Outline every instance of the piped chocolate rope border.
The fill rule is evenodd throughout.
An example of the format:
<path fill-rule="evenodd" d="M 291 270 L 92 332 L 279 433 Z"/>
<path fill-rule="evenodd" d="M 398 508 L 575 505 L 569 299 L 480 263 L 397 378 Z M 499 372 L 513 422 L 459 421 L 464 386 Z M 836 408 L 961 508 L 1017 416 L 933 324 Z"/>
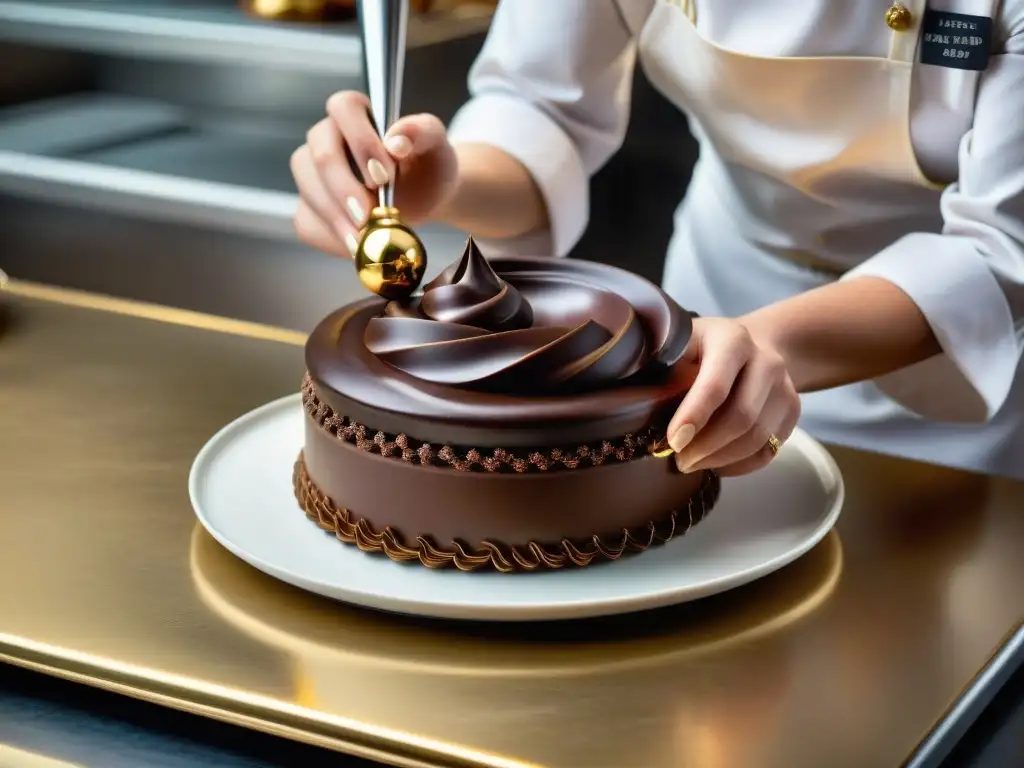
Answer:
<path fill-rule="evenodd" d="M 492 569 L 502 573 L 556 569 L 572 566 L 584 567 L 603 560 L 614 561 L 629 553 L 639 553 L 683 535 L 706 517 L 716 502 L 720 492 L 720 481 L 717 474 L 708 471 L 699 489 L 690 499 L 684 509 L 671 511 L 664 520 L 649 523 L 611 536 L 594 535 L 589 540 L 576 542 L 565 540 L 555 545 L 542 545 L 533 541 L 522 547 L 485 541 L 474 547 L 460 541 L 453 541 L 445 549 L 424 535 L 417 537 L 414 545 L 406 545 L 392 528 L 388 527 L 379 532 L 364 518 L 359 518 L 346 509 L 339 507 L 313 483 L 307 472 L 302 453 L 294 465 L 293 482 L 296 497 L 307 517 L 321 529 L 332 534 L 342 542 L 355 545 L 364 552 L 382 553 L 395 562 L 416 561 L 431 569 L 454 567 L 462 571 Z"/>
<path fill-rule="evenodd" d="M 651 429 L 638 434 L 627 434 L 615 440 L 568 448 L 554 448 L 530 451 L 520 454 L 501 448 L 485 450 L 473 448 L 460 450 L 448 445 L 438 446 L 417 441 L 403 434 L 393 435 L 374 431 L 339 414 L 317 397 L 315 385 L 307 373 L 302 384 L 302 399 L 305 410 L 314 421 L 333 436 L 365 451 L 423 466 L 446 467 L 459 471 L 516 472 L 547 471 L 593 467 L 609 463 L 623 463 L 653 454 L 663 434 Z"/>

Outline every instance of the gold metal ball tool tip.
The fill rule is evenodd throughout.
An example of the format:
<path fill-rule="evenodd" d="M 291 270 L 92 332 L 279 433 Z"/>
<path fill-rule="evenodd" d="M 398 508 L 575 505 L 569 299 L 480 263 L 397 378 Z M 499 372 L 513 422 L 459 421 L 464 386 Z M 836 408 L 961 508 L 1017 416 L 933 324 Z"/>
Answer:
<path fill-rule="evenodd" d="M 364 286 L 372 292 L 388 300 L 402 301 L 408 299 L 420 284 L 425 272 L 427 261 L 424 246 L 414 231 L 400 220 L 398 209 L 380 206 L 372 211 L 360 238 L 354 260 L 358 277 Z"/>
<path fill-rule="evenodd" d="M 412 229 L 403 223 L 395 206 L 395 186 L 397 179 L 393 177 L 390 182 L 378 189 L 378 207 L 372 211 L 360 238 L 354 260 L 359 279 L 370 291 L 390 300 L 404 300 L 410 297 L 419 285 L 426 270 L 427 258 L 423 244 Z M 409 0 L 361 0 L 359 16 L 371 113 L 376 127 L 382 136 L 399 117 L 406 51 L 406 33 L 409 11 Z"/>

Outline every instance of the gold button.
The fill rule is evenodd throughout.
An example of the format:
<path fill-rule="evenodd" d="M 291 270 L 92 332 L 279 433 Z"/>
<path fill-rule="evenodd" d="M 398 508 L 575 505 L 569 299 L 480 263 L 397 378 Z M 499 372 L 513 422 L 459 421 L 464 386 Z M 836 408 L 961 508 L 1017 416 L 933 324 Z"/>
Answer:
<path fill-rule="evenodd" d="M 885 18 L 886 24 L 892 29 L 896 31 L 904 31 L 911 27 L 912 17 L 911 13 L 904 5 L 894 2 L 886 11 Z"/>

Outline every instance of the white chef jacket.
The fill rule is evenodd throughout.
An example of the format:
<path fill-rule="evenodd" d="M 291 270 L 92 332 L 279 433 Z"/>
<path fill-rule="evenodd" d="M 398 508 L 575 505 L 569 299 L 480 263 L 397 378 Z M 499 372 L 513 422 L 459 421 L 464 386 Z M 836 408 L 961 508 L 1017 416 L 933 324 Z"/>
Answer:
<path fill-rule="evenodd" d="M 633 71 L 638 60 L 665 95 L 688 113 L 702 151 L 686 196 L 676 215 L 676 230 L 667 259 L 663 288 L 685 307 L 706 315 L 736 316 L 836 279 L 870 275 L 893 281 L 921 307 L 944 351 L 940 356 L 874 381 L 803 396 L 802 425 L 825 440 L 1024 479 L 1024 366 L 1020 366 L 1024 344 L 1024 0 L 934 0 L 929 8 L 993 17 L 993 55 L 984 73 L 919 64 L 912 53 L 918 36 L 895 38 L 883 19 L 889 0 L 729 0 L 504 0 L 499 3 L 486 43 L 470 74 L 471 98 L 449 126 L 452 142 L 490 143 L 517 158 L 531 172 L 549 208 L 550 231 L 510 241 L 482 243 L 488 252 L 567 254 L 582 235 L 589 217 L 589 178 L 617 151 L 626 133 Z M 900 46 L 907 48 L 909 106 L 903 138 L 899 126 L 860 126 L 855 141 L 838 130 L 857 117 L 826 92 L 785 93 L 786 81 L 760 82 L 751 61 L 799 60 L 814 82 L 814 67 L 849 58 L 885 58 Z M 932 183 L 911 188 L 886 153 L 905 137 L 917 170 Z M 775 88 L 780 120 L 774 125 L 746 123 L 744 108 Z M 797 106 L 824 127 L 811 139 L 786 133 L 788 116 Z M 691 67 L 713 78 L 732 66 L 707 95 L 687 74 Z M 678 24 L 672 12 L 688 13 L 695 33 L 661 29 Z M 849 73 L 835 83 L 835 93 L 858 90 Z M 831 161 L 811 168 L 803 159 L 826 150 Z M 878 87 L 877 104 L 893 99 L 898 88 Z M 688 58 L 687 45 L 705 49 L 698 59 Z M 845 163 L 844 174 L 830 176 L 830 168 Z M 920 16 L 925 2 L 906 3 Z M 855 179 L 860 162 L 871 171 Z"/>

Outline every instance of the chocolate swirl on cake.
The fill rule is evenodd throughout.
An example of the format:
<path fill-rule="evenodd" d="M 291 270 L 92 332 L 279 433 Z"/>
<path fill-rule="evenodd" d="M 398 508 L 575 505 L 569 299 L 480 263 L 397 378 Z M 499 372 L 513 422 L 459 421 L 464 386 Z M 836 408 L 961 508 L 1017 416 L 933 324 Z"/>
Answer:
<path fill-rule="evenodd" d="M 406 303 L 391 302 L 385 306 L 382 316 L 369 320 L 364 338 L 367 348 L 379 359 L 419 379 L 444 385 L 523 395 L 561 390 L 579 391 L 614 385 L 638 373 L 649 361 L 647 335 L 638 314 L 626 299 L 587 281 L 543 271 L 520 271 L 507 278 L 497 274 L 470 238 L 462 258 L 425 287 L 423 296 Z"/>
<path fill-rule="evenodd" d="M 532 308 L 519 291 L 497 275 L 479 250 L 471 237 L 461 259 L 450 266 L 425 287 L 422 298 L 403 303 L 392 301 L 385 306 L 384 313 L 385 317 L 433 320 L 439 323 L 470 327 L 496 333 L 529 328 L 533 320 Z"/>
<path fill-rule="evenodd" d="M 423 442 L 478 448 L 530 449 L 587 444 L 639 433 L 668 420 L 692 380 L 691 367 L 679 364 L 692 330 L 691 316 L 650 281 L 620 269 L 584 260 L 521 256 L 484 259 L 472 245 L 459 261 L 426 287 L 423 296 L 401 305 L 370 298 L 339 308 L 314 328 L 306 348 L 306 365 L 320 399 L 337 413 L 386 434 L 404 434 Z"/>

